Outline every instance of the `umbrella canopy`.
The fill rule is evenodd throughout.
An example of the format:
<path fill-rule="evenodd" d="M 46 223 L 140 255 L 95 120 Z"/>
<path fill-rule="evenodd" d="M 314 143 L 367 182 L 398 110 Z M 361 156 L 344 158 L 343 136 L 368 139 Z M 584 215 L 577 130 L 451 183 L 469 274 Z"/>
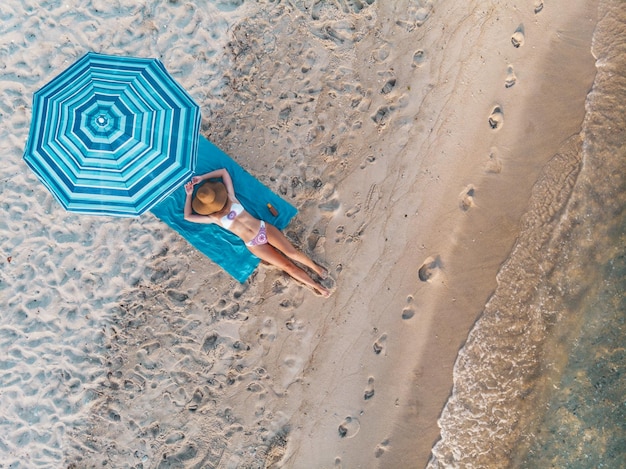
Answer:
<path fill-rule="evenodd" d="M 92 214 L 120 216 L 137 216 L 148 210 L 171 193 L 192 175 L 196 163 L 200 118 L 199 107 L 182 87 L 170 76 L 161 62 L 155 59 L 110 56 L 89 52 L 34 94 L 31 126 L 24 159 L 41 180 L 68 211 Z"/>

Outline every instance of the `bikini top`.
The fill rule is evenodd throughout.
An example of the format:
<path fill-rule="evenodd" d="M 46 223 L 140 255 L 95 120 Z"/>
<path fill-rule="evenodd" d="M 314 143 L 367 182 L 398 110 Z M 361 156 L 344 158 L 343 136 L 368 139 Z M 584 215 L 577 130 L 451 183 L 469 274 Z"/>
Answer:
<path fill-rule="evenodd" d="M 232 203 L 230 212 L 224 216 L 220 220 L 221 224 L 224 228 L 229 229 L 232 224 L 234 220 L 238 215 L 244 211 L 244 207 L 238 203 Z"/>

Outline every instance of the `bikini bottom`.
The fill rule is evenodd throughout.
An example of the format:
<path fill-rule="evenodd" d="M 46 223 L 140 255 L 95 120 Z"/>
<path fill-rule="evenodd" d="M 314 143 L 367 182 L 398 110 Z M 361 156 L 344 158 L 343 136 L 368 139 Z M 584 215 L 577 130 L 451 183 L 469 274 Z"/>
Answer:
<path fill-rule="evenodd" d="M 246 246 L 257 246 L 262 245 L 268 243 L 266 227 L 264 221 L 261 220 L 259 230 L 256 235 L 253 239 L 246 243 Z"/>

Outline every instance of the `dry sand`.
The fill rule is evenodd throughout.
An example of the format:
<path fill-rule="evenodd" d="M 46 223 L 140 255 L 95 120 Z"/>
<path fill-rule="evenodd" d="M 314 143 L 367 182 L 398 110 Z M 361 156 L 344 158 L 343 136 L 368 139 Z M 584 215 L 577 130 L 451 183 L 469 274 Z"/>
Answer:
<path fill-rule="evenodd" d="M 531 189 L 542 168 L 568 138 L 580 132 L 585 98 L 595 71 L 590 49 L 596 7 L 594 2 L 472 1 L 355 0 L 259 2 L 216 1 L 208 5 L 175 2 L 159 5 L 95 1 L 81 7 L 51 2 L 38 5 L 9 0 L 0 9 L 3 21 L 1 139 L 4 160 L 0 221 L 1 279 L 0 447 L 8 462 L 46 466 L 173 467 L 424 467 L 439 433 L 437 419 L 451 391 L 455 356 L 496 284 L 496 273 L 514 244 Z M 149 214 L 133 221 L 66 214 L 20 160 L 28 130 L 32 93 L 87 50 L 158 57 L 202 106 L 203 134 L 301 211 L 285 232 L 299 247 L 330 269 L 334 294 L 329 300 L 320 299 L 275 270 L 264 266 L 241 286 Z"/>

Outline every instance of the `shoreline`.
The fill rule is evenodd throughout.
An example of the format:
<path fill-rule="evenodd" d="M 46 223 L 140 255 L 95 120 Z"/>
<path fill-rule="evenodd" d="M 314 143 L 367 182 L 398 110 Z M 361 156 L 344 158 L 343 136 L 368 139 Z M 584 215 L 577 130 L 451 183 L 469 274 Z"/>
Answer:
<path fill-rule="evenodd" d="M 432 153 L 455 155 L 455 147 L 481 171 L 471 169 L 472 163 L 464 161 L 465 175 L 456 175 L 456 183 L 447 182 L 438 206 L 420 200 L 414 213 L 420 213 L 405 224 L 405 215 L 413 210 L 393 210 L 393 197 L 384 207 L 392 213 L 384 225 L 393 226 L 393 236 L 419 232 L 424 219 L 429 220 L 424 225 L 436 227 L 428 237 L 418 235 L 415 244 L 426 248 L 403 254 L 394 268 L 381 260 L 389 247 L 371 256 L 378 261 L 360 282 L 349 280 L 350 284 L 374 285 L 381 272 L 383 280 L 376 294 L 359 298 L 369 312 L 380 311 L 360 329 L 359 341 L 350 345 L 361 352 L 349 360 L 344 346 L 338 350 L 343 367 L 360 376 L 360 380 L 347 380 L 342 399 L 326 411 L 333 419 L 318 418 L 340 422 L 347 417 L 359 421 L 361 442 L 332 440 L 333 424 L 309 418 L 317 428 L 304 424 L 298 440 L 306 441 L 307 447 L 287 461 L 295 467 L 305 467 L 297 461 L 316 461 L 315 447 L 335 447 L 338 460 L 350 467 L 361 467 L 374 453 L 381 457 L 380 464 L 426 463 L 440 432 L 435 423 L 450 393 L 452 369 L 457 353 L 495 286 L 495 274 L 511 251 L 517 235 L 519 220 L 527 208 L 525 200 L 544 166 L 558 150 L 561 141 L 581 130 L 586 92 L 590 87 L 596 70 L 590 52 L 591 30 L 582 28 L 568 29 L 562 17 L 560 26 L 550 25 L 568 40 L 551 37 L 549 43 L 533 44 L 527 39 L 523 51 L 533 48 L 532 55 L 514 61 L 520 81 L 509 90 L 494 80 L 496 63 L 474 79 L 479 83 L 490 83 L 497 96 L 482 98 L 483 105 L 457 105 L 456 120 L 478 121 L 467 130 L 449 123 L 459 136 L 451 136 L 452 142 L 441 142 L 441 135 L 450 135 L 442 125 L 433 144 L 427 141 L 426 146 Z M 455 162 L 432 161 L 428 168 L 430 181 L 420 174 L 409 192 L 419 196 L 422 187 L 431 199 L 437 199 L 437 175 L 456 172 Z M 504 108 L 504 126 L 495 132 L 479 119 L 471 119 L 480 112 L 488 116 L 490 101 Z M 368 401 L 357 405 L 355 399 L 367 386 L 370 378 L 383 383 L 378 408 Z M 338 354 L 336 348 L 312 359 L 316 377 L 324 376 L 337 366 L 331 357 Z M 387 364 L 373 362 L 366 352 L 384 336 Z M 419 265 L 438 258 L 432 277 L 426 283 L 419 280 Z M 563 72 L 562 65 L 575 64 L 568 75 L 568 88 L 549 77 Z M 529 133 L 544 139 L 533 148 L 520 151 L 522 141 L 528 141 Z M 461 198 L 470 186 L 473 190 L 468 209 L 463 211 Z M 359 325 L 360 318 L 353 318 L 344 330 L 348 334 Z M 399 357 L 420 357 L 412 365 L 402 364 Z M 535 25 L 526 27 L 526 35 L 536 34 L 542 29 Z M 408 382 L 392 384 L 393 376 L 409 376 Z M 580 67 L 580 54 L 588 51 L 587 67 Z M 573 7 L 569 18 L 588 17 Z M 549 75 L 530 83 L 530 77 L 547 71 Z M 534 94 L 541 97 L 539 107 L 530 100 Z M 319 399 L 306 409 L 324 406 Z M 509 192 L 510 200 L 503 200 L 497 195 Z M 490 154 L 497 153 L 497 172 Z M 515 50 L 503 40 L 502 50 Z M 396 245 L 407 244 L 401 237 L 395 240 Z M 539 95 L 534 90 L 553 86 Z M 380 235 L 374 245 L 385 245 Z M 458 227 L 446 233 L 446 224 Z M 366 263 L 361 257 L 355 264 L 362 266 Z M 515 101 L 521 102 L 522 109 L 515 109 Z M 416 443 L 415 431 L 418 427 L 420 436 Z M 456 213 L 463 213 L 464 219 L 455 218 Z M 337 341 L 342 334 L 338 333 L 330 342 Z M 361 357 L 367 371 L 357 361 Z M 393 293 L 383 291 L 392 285 Z M 327 381 L 336 383 L 338 375 Z M 535 18 L 532 10 L 526 19 Z M 466 102 L 460 93 L 453 95 Z M 585 39 L 570 41 L 587 34 Z M 456 184 L 458 191 L 449 191 Z M 366 334 L 376 329 L 378 334 Z M 471 48 L 474 55 L 481 52 Z"/>

